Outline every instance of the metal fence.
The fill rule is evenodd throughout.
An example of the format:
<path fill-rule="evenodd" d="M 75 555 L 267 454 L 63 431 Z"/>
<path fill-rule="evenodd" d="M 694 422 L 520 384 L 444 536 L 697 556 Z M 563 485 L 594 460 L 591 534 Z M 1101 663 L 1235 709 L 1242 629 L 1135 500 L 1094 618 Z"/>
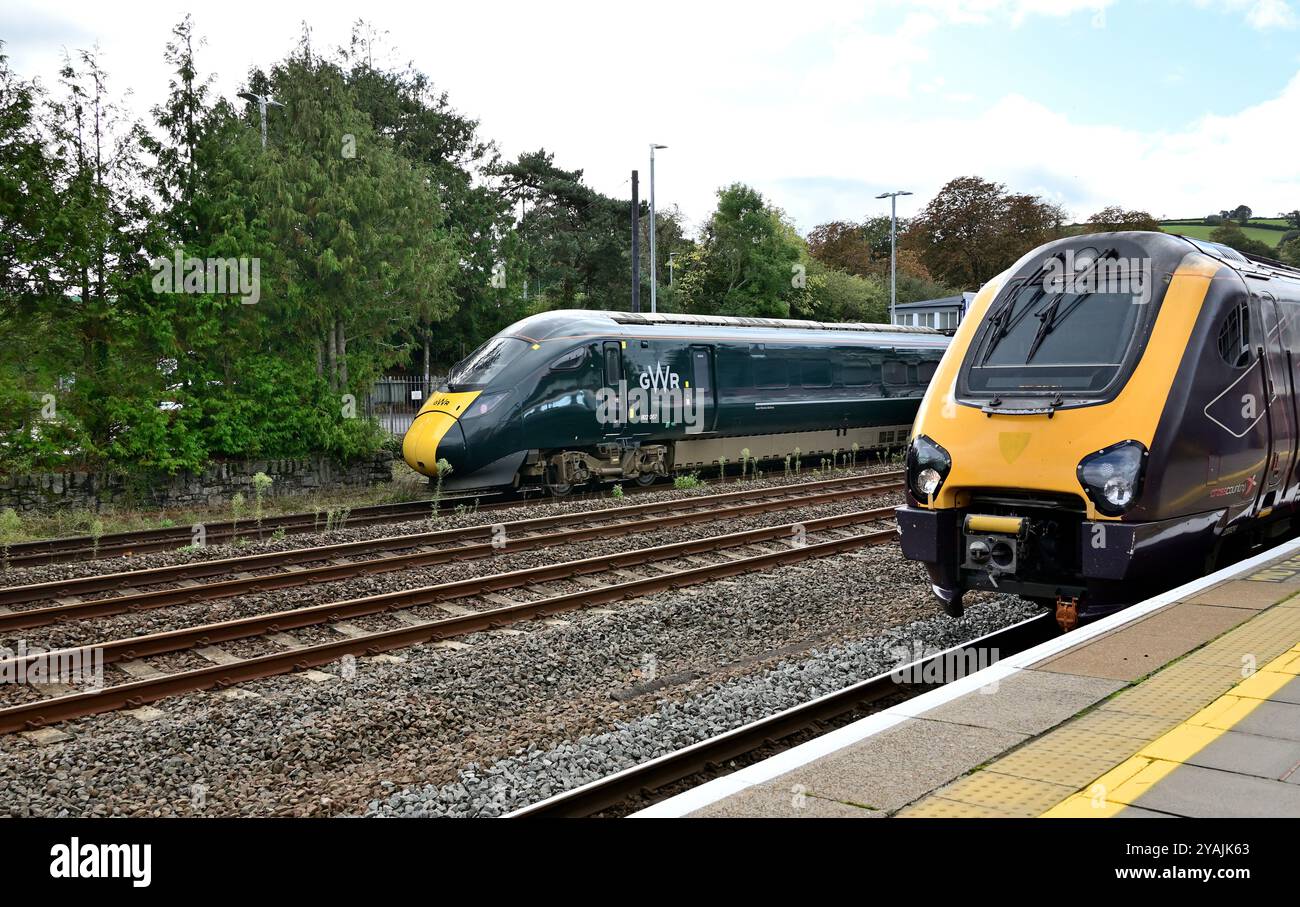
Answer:
<path fill-rule="evenodd" d="M 400 438 L 410 426 L 415 416 L 427 398 L 428 391 L 437 388 L 443 380 L 443 376 L 432 376 L 427 389 L 422 376 L 384 376 L 375 382 L 365 399 L 364 412 L 367 417 L 374 419 L 388 432 Z"/>

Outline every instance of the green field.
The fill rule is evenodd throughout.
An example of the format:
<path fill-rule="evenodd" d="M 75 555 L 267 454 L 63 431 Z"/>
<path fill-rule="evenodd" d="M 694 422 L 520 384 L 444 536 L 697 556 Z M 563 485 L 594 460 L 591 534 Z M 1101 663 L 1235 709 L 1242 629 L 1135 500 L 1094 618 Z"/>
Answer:
<path fill-rule="evenodd" d="M 1249 238 L 1263 242 L 1276 249 L 1285 233 L 1286 221 L 1280 218 L 1252 218 L 1245 227 L 1241 228 L 1243 233 Z M 1167 232 L 1185 235 L 1195 239 L 1209 240 L 1212 232 L 1218 228 L 1199 222 L 1186 222 L 1179 220 L 1161 221 L 1161 228 Z M 1285 229 L 1269 229 L 1268 227 L 1254 225 L 1273 225 Z"/>

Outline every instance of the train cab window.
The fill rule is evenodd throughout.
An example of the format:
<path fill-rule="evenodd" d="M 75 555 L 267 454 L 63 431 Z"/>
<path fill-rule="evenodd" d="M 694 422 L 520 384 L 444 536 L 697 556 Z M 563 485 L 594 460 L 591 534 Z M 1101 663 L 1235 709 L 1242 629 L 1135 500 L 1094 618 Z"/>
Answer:
<path fill-rule="evenodd" d="M 831 375 L 831 364 L 825 360 L 802 360 L 800 364 L 802 384 L 805 387 L 828 387 L 832 384 Z"/>
<path fill-rule="evenodd" d="M 621 344 L 615 341 L 604 343 L 604 367 L 606 384 L 612 388 L 617 386 L 619 381 L 623 379 Z"/>
<path fill-rule="evenodd" d="M 883 368 L 884 384 L 899 386 L 907 384 L 908 372 L 907 366 L 903 363 L 898 361 L 885 361 Z"/>
<path fill-rule="evenodd" d="M 528 348 L 524 341 L 511 337 L 497 336 L 486 342 L 454 367 L 447 376 L 446 383 L 452 389 L 468 387 L 482 387 L 489 383 L 497 376 L 518 356 L 523 354 Z"/>
<path fill-rule="evenodd" d="M 1230 367 L 1243 368 L 1250 363 L 1250 321 L 1248 302 L 1244 301 L 1226 313 L 1220 329 L 1218 339 L 1218 349 L 1221 356 Z"/>
<path fill-rule="evenodd" d="M 587 351 L 586 347 L 580 347 L 564 354 L 551 363 L 550 370 L 555 371 L 573 370 L 582 366 L 586 361 L 587 355 Z"/>
<path fill-rule="evenodd" d="M 923 385 L 928 385 L 933 378 L 937 370 L 937 363 L 933 362 L 921 362 L 917 367 L 917 373 L 919 382 Z"/>

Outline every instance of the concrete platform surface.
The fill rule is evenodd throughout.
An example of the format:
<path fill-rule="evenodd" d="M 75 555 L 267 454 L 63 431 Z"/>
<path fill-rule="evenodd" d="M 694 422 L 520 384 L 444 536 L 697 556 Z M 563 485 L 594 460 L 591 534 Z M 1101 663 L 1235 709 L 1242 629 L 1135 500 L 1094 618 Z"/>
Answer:
<path fill-rule="evenodd" d="M 736 773 L 652 806 L 638 815 L 717 817 L 1049 817 L 1300 816 L 1300 597 L 1300 539 L 1099 621 Z"/>

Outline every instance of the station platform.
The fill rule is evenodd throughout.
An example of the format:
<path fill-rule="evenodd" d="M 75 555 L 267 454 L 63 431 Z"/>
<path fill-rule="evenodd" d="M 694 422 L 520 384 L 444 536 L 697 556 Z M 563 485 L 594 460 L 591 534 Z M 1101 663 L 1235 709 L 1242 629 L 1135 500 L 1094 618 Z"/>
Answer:
<path fill-rule="evenodd" d="M 755 817 L 1300 817 L 1300 597 L 1300 540 L 1295 540 L 1081 628 L 787 751 L 649 807 L 637 816 Z"/>

